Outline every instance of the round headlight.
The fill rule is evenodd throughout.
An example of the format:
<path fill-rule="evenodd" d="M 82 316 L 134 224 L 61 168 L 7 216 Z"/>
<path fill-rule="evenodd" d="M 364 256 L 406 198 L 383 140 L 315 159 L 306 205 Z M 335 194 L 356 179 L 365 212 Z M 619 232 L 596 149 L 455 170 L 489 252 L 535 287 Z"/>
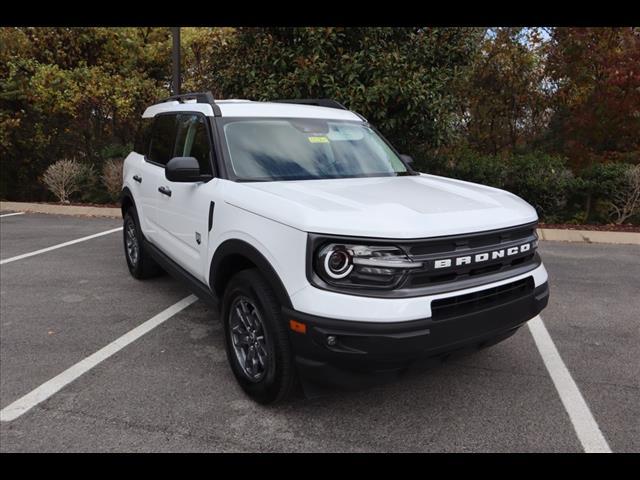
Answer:
<path fill-rule="evenodd" d="M 324 254 L 324 265 L 325 271 L 331 278 L 338 279 L 344 278 L 351 273 L 353 269 L 352 256 L 345 248 L 335 248 Z"/>

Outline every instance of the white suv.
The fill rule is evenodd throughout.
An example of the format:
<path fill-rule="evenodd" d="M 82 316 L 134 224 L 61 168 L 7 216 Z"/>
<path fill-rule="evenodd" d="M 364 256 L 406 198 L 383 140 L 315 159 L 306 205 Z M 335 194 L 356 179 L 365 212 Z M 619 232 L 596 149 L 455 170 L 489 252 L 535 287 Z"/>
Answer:
<path fill-rule="evenodd" d="M 287 397 L 298 377 L 307 385 L 361 386 L 380 376 L 395 376 L 412 367 L 490 345 L 506 338 L 545 307 L 548 299 L 547 273 L 537 252 L 536 212 L 529 204 L 512 194 L 491 187 L 415 172 L 409 156 L 401 155 L 362 117 L 332 100 L 286 100 L 271 103 L 242 100 L 215 101 L 209 92 L 175 96 L 146 109 L 143 116 L 144 139 L 124 161 L 122 207 L 126 259 L 132 276 L 141 279 L 165 270 L 185 281 L 195 293 L 218 310 L 224 323 L 228 360 L 241 387 L 256 401 L 267 404 Z"/>

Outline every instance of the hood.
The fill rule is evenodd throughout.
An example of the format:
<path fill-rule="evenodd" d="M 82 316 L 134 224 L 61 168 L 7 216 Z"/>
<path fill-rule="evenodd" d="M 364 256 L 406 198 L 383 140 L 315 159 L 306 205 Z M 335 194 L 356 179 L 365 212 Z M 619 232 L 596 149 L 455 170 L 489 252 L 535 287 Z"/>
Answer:
<path fill-rule="evenodd" d="M 225 195 L 227 202 L 240 208 L 307 232 L 385 238 L 420 238 L 476 232 L 530 223 L 537 220 L 535 209 L 523 200 L 509 192 L 477 184 L 431 175 L 422 174 L 415 176 L 265 182 L 228 183 Z"/>

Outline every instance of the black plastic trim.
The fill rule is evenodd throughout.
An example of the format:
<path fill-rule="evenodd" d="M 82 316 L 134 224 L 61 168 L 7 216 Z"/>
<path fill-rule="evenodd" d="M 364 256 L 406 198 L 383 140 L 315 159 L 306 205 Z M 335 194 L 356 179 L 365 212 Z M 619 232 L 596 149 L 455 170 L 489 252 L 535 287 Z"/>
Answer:
<path fill-rule="evenodd" d="M 213 217 L 214 213 L 215 203 L 216 202 L 212 201 L 210 203 L 208 215 L 208 231 L 211 232 L 213 225 Z"/>
<path fill-rule="evenodd" d="M 123 219 L 125 215 L 124 205 L 125 206 L 126 201 L 130 201 L 133 208 L 136 208 L 136 204 L 132 193 L 129 187 L 124 187 L 121 192 L 119 200 L 122 215 Z"/>
<path fill-rule="evenodd" d="M 237 255 L 246 259 L 258 268 L 260 272 L 265 278 L 273 289 L 282 306 L 288 307 L 292 306 L 290 298 L 286 289 L 282 281 L 270 263 L 255 247 L 244 241 L 237 239 L 231 239 L 222 243 L 216 250 L 213 257 L 210 268 L 210 279 L 209 284 L 215 292 L 216 286 L 221 279 L 225 281 L 227 272 L 221 268 L 225 259 L 233 255 Z"/>
<path fill-rule="evenodd" d="M 166 255 L 157 247 L 143 237 L 144 246 L 151 255 L 154 260 L 165 270 L 178 280 L 184 282 L 193 293 L 212 307 L 218 311 L 220 304 L 219 297 L 205 284 L 201 282 Z"/>
<path fill-rule="evenodd" d="M 161 187 L 158 187 L 158 192 L 170 197 L 172 196 L 172 192 L 171 191 L 168 187 L 163 186 L 159 186 Z"/>
<path fill-rule="evenodd" d="M 226 148 L 226 143 L 223 138 L 220 118 L 211 118 L 209 119 L 212 135 L 212 137 L 215 154 L 215 163 L 217 167 L 218 174 L 218 178 L 229 179 L 229 171 L 227 167 L 226 156 L 224 152 Z"/>
<path fill-rule="evenodd" d="M 477 308 L 472 311 L 440 320 L 429 318 L 393 323 L 359 322 L 325 318 L 302 313 L 286 308 L 281 309 L 285 320 L 292 319 L 306 323 L 306 334 L 290 331 L 290 337 L 299 374 L 305 379 L 333 386 L 351 387 L 359 380 L 404 372 L 410 368 L 426 364 L 434 359 L 443 359 L 458 352 L 475 350 L 494 344 L 507 338 L 546 307 L 549 297 L 548 283 L 546 282 L 518 298 L 507 298 L 503 301 Z M 332 344 L 327 343 L 328 336 L 335 337 Z"/>
<path fill-rule="evenodd" d="M 213 94 L 209 91 L 205 92 L 197 92 L 187 93 L 176 95 L 171 96 L 164 100 L 164 102 L 177 101 L 183 103 L 187 100 L 195 100 L 199 103 L 205 103 L 211 105 L 215 117 L 221 117 L 221 111 L 219 107 L 216 103 Z"/>

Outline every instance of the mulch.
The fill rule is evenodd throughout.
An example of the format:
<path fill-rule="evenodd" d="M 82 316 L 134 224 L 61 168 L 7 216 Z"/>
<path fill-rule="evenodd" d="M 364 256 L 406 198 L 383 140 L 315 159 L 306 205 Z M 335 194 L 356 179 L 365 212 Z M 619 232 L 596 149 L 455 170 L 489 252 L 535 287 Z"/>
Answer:
<path fill-rule="evenodd" d="M 58 206 L 73 206 L 86 207 L 109 208 L 120 208 L 120 204 L 116 203 L 82 203 L 72 202 L 68 203 L 50 202 L 30 202 L 35 203 L 51 205 Z"/>
<path fill-rule="evenodd" d="M 584 230 L 601 231 L 626 232 L 640 232 L 640 225 L 624 224 L 620 225 L 612 224 L 605 224 L 601 225 L 595 224 L 553 224 L 539 223 L 539 228 L 552 229 Z"/>

